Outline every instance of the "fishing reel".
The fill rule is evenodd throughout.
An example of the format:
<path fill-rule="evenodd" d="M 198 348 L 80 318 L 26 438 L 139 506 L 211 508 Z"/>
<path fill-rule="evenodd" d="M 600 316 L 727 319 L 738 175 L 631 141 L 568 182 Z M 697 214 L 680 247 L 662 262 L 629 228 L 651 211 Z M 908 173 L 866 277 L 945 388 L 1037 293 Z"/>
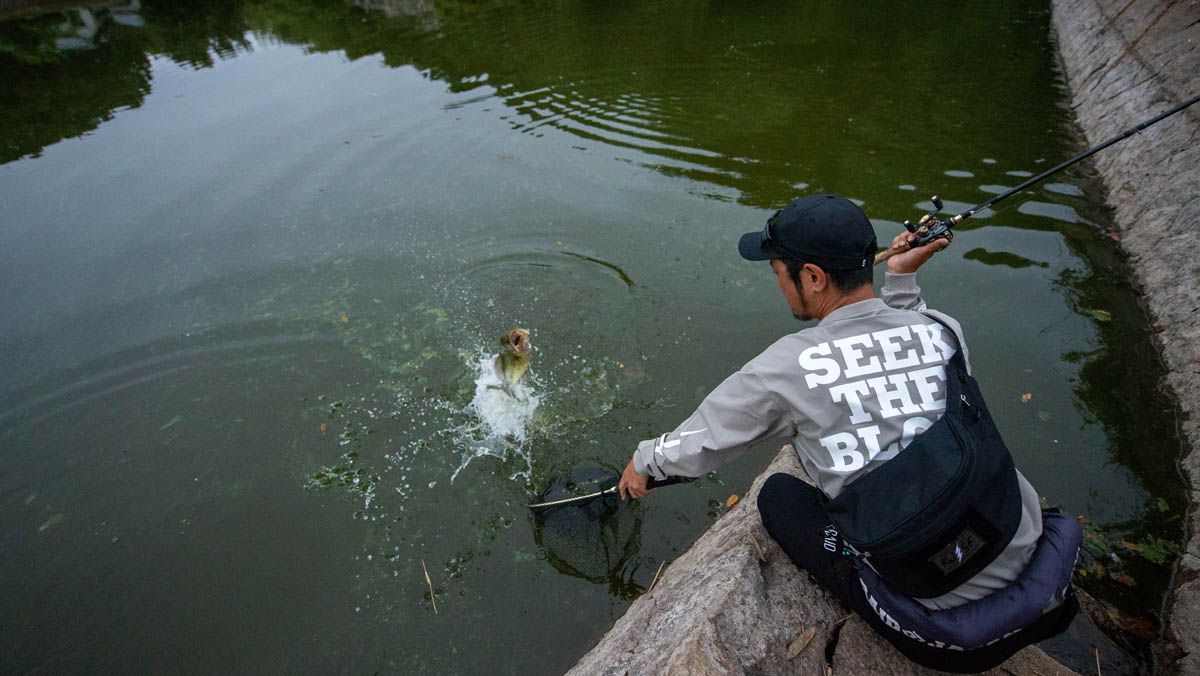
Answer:
<path fill-rule="evenodd" d="M 953 241 L 954 234 L 950 226 L 959 221 L 962 217 L 954 217 L 944 220 L 937 217 L 943 208 L 943 201 L 935 194 L 931 199 L 934 209 L 928 212 L 915 224 L 910 220 L 905 220 L 903 224 L 908 231 L 918 235 L 912 247 L 923 246 L 935 240 L 944 238 Z"/>

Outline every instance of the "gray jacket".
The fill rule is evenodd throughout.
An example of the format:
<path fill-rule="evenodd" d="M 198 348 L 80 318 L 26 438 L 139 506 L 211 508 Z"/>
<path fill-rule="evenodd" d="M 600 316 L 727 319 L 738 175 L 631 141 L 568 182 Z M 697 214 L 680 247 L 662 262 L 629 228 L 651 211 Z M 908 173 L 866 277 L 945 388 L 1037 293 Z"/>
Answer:
<path fill-rule="evenodd" d="M 945 365 L 959 347 L 969 356 L 959 323 L 945 314 L 927 309 L 913 274 L 887 274 L 881 300 L 875 298 L 840 307 L 814 326 L 779 339 L 711 392 L 690 417 L 672 432 L 640 443 L 633 459 L 638 472 L 655 476 L 700 476 L 741 455 L 753 444 L 771 440 L 791 442 L 809 476 L 828 497 L 836 497 L 844 486 L 896 456 L 915 437 L 937 420 L 945 409 Z M 1041 514 L 1037 492 L 1018 472 L 1024 510 L 1016 535 L 999 557 L 980 573 L 942 597 L 918 600 L 931 609 L 949 608 L 980 598 L 1011 583 L 1027 565 L 1041 534 Z M 953 329 L 952 336 L 930 315 L 935 315 Z"/>

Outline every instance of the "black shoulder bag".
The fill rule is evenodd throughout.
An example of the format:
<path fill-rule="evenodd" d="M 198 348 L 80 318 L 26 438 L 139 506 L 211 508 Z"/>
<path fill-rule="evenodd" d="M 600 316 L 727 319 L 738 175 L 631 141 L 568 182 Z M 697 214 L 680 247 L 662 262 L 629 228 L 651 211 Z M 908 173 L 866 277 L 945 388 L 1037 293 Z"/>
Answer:
<path fill-rule="evenodd" d="M 960 345 L 946 367 L 947 407 L 942 417 L 884 465 L 847 485 L 839 495 L 826 504 L 830 516 L 849 546 L 892 587 L 913 598 L 931 598 L 947 593 L 980 572 L 1005 549 L 1019 526 L 1022 510 L 1020 490 L 1013 461 L 987 409 L 975 379 L 968 374 Z"/>

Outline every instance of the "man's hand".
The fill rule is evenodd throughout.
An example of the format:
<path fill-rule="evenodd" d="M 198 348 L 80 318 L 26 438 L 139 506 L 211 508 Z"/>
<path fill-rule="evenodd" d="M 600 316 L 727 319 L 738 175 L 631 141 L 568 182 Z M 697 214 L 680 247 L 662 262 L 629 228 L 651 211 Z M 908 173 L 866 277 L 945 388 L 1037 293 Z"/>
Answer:
<path fill-rule="evenodd" d="M 892 239 L 891 250 L 892 254 L 887 260 L 887 271 L 891 273 L 909 273 L 916 272 L 934 254 L 950 245 L 950 240 L 941 238 L 915 248 L 913 244 L 917 238 L 917 234 L 904 232 Z"/>
<path fill-rule="evenodd" d="M 649 494 L 652 490 L 645 488 L 649 477 L 638 473 L 632 459 L 631 459 L 624 470 L 621 477 L 619 485 L 619 492 L 622 500 L 632 497 L 634 499 L 639 499 Z"/>

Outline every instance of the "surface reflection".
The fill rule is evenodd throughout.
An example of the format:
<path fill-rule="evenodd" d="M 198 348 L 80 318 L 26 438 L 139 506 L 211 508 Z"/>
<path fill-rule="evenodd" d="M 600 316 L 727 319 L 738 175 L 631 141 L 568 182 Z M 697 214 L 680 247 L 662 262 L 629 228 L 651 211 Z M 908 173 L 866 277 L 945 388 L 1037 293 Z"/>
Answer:
<path fill-rule="evenodd" d="M 905 82 L 941 80 L 944 87 L 989 78 L 995 91 L 1034 79 L 1044 86 L 1054 79 L 1051 67 L 996 69 L 989 59 L 967 56 L 953 73 L 935 72 L 939 65 L 923 51 L 909 48 L 906 37 L 924 32 L 923 15 L 903 12 L 885 22 L 875 22 L 848 7 L 797 8 L 782 4 L 753 11 L 702 2 L 650 7 L 633 5 L 554 13 L 538 5 L 421 1 L 379 2 L 226 0 L 202 3 L 147 2 L 141 15 L 146 27 L 136 34 L 111 35 L 105 45 L 119 41 L 143 53 L 126 70 L 142 71 L 147 57 L 160 56 L 198 68 L 251 48 L 248 32 L 322 52 L 337 51 L 352 59 L 379 53 L 389 66 L 411 65 L 460 92 L 486 85 L 502 100 L 513 129 L 535 135 L 550 127 L 579 137 L 581 149 L 628 150 L 616 156 L 675 175 L 734 188 L 742 202 L 768 207 L 792 198 L 798 178 L 809 180 L 814 191 L 835 182 L 843 193 L 874 194 L 875 166 L 907 166 L 909 176 L 931 186 L 948 171 L 936 165 L 940 147 L 1009 147 L 1008 139 L 1047 138 L 1050 134 L 1025 122 L 1038 115 L 1021 115 L 1006 125 L 980 130 L 960 123 L 959 111 L 990 102 L 957 100 L 954 107 L 927 108 L 905 136 L 937 139 L 937 146 L 920 157 L 886 137 L 901 130 L 892 110 L 913 96 Z M 1019 6 L 962 7 L 946 2 L 937 10 L 944 19 L 1037 35 L 1045 19 Z M 801 21 L 812 35 L 847 24 L 859 32 L 856 48 L 802 37 L 773 37 L 777 26 Z M 57 138 L 24 139 L 19 129 L 9 127 L 10 160 L 88 129 L 77 124 L 60 126 Z M 94 126 L 119 106 L 139 106 L 140 96 L 115 103 L 88 99 Z M 1050 101 L 1039 104 L 1045 119 L 1062 116 Z M 893 81 L 880 76 L 883 64 L 905 77 Z M 667 35 L 655 27 L 667 19 L 679 24 Z M 116 79 L 118 72 L 92 72 L 92 80 Z M 40 87 L 53 89 L 55 79 L 40 75 Z M 783 83 L 800 96 L 778 96 Z M 111 9 L 100 13 L 113 18 L 131 10 Z M 75 86 L 71 78 L 62 78 L 57 87 Z M 766 142 L 784 136 L 787 144 Z"/>
<path fill-rule="evenodd" d="M 982 248 L 975 248 L 964 253 L 963 257 L 968 260 L 973 260 L 988 265 L 1001 265 L 1017 269 L 1035 266 L 1044 268 L 1049 267 L 1048 263 L 1035 261 L 1013 253 L 1000 251 L 989 251 Z"/>

